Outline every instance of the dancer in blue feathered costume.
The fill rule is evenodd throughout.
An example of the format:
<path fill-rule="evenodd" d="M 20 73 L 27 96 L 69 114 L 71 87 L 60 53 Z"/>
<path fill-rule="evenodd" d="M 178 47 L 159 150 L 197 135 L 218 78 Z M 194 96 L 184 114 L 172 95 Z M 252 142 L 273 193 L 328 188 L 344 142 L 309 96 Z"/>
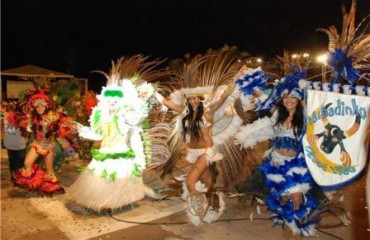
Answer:
<path fill-rule="evenodd" d="M 272 150 L 268 156 L 264 164 L 259 167 L 266 177 L 265 183 L 271 190 L 266 200 L 269 210 L 275 213 L 274 220 L 286 224 L 292 231 L 294 235 L 300 234 L 306 236 L 311 236 L 315 233 L 314 222 L 307 219 L 312 210 L 317 208 L 316 202 L 314 198 L 307 194 L 314 183 L 306 164 L 302 150 L 301 138 L 303 134 L 302 130 L 303 126 L 303 111 L 298 98 L 292 94 L 286 93 L 278 104 L 271 123 L 275 134 L 275 139 L 272 140 Z"/>
<path fill-rule="evenodd" d="M 309 191 L 314 183 L 306 165 L 303 152 L 301 140 L 304 133 L 304 118 L 302 101 L 303 99 L 303 92 L 298 85 L 299 80 L 304 78 L 304 72 L 299 71 L 295 71 L 276 84 L 272 93 L 267 100 L 257 106 L 257 110 L 269 110 L 273 112 L 272 117 L 265 117 L 243 127 L 237 137 L 238 141 L 246 148 L 251 147 L 258 142 L 262 142 L 271 139 L 271 148 L 264 163 L 259 168 L 265 177 L 265 182 L 270 190 L 266 200 L 269 210 L 274 213 L 273 219 L 276 223 L 287 225 L 294 235 L 311 236 L 315 235 L 315 220 L 310 218 L 310 213 L 318 208 L 314 197 L 309 195 Z M 264 78 L 248 77 L 241 78 L 237 82 L 241 87 L 243 94 L 249 85 L 253 87 L 252 91 L 254 95 L 260 95 L 264 93 L 261 90 L 262 84 L 250 84 L 257 80 L 259 81 Z M 252 70 L 249 70 L 246 75 L 254 74 Z M 259 89 L 256 89 L 256 85 L 259 85 Z"/>

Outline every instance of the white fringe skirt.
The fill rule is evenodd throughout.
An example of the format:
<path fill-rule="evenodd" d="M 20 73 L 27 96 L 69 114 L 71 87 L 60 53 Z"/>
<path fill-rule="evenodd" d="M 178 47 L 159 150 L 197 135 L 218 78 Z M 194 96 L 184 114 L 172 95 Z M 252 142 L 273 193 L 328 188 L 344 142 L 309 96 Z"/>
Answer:
<path fill-rule="evenodd" d="M 221 160 L 223 157 L 223 155 L 218 152 L 214 147 L 208 147 L 210 148 L 194 149 L 189 148 L 187 154 L 186 159 L 189 163 L 194 164 L 200 156 L 205 155 L 206 155 L 206 157 L 208 165 L 212 164 L 214 162 Z"/>
<path fill-rule="evenodd" d="M 93 210 L 99 212 L 105 209 L 118 209 L 124 206 L 138 201 L 144 198 L 149 188 L 143 183 L 142 177 L 138 177 L 131 174 L 133 167 L 133 160 L 130 159 L 97 161 L 93 159 L 86 169 L 84 169 L 70 187 L 68 191 L 72 199 L 79 204 L 85 207 Z M 116 178 L 112 178 L 113 170 L 116 170 Z"/>

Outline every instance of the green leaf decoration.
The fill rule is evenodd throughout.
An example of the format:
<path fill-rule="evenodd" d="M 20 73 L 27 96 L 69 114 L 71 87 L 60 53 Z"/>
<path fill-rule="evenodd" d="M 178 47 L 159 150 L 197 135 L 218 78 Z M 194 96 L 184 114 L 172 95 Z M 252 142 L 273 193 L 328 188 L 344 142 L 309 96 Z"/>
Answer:
<path fill-rule="evenodd" d="M 113 180 L 111 181 L 115 181 L 117 177 L 117 172 L 113 172 L 110 176 L 110 178 Z"/>
<path fill-rule="evenodd" d="M 134 163 L 134 170 L 132 171 L 132 175 L 134 175 L 136 177 L 141 177 L 142 175 L 139 170 L 139 169 L 141 165 L 140 165 L 136 163 Z"/>
<path fill-rule="evenodd" d="M 135 158 L 135 154 L 133 150 L 131 149 L 128 150 L 128 151 L 121 153 L 102 153 L 96 148 L 92 148 L 91 151 L 92 156 L 95 160 L 99 161 L 103 161 L 107 159 L 116 159 L 129 158 L 127 159 Z"/>
<path fill-rule="evenodd" d="M 97 110 L 94 115 L 93 118 L 93 126 L 95 126 L 100 122 L 101 118 L 101 111 L 99 110 Z"/>
<path fill-rule="evenodd" d="M 106 170 L 105 168 L 104 170 L 101 175 L 101 176 L 103 179 L 107 179 L 109 176 L 107 171 Z"/>

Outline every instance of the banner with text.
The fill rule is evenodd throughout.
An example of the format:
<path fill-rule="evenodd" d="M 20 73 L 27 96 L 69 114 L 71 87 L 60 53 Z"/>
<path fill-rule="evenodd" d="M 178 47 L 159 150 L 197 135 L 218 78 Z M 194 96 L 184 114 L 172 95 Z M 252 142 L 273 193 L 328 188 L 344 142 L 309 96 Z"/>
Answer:
<path fill-rule="evenodd" d="M 349 95 L 331 92 L 308 90 L 306 110 L 306 133 L 303 139 L 303 145 L 306 162 L 311 174 L 318 185 L 327 190 L 335 190 L 350 183 L 357 178 L 366 165 L 368 152 L 368 146 L 364 143 L 368 134 L 369 120 L 368 113 L 370 105 L 370 97 L 365 96 Z"/>

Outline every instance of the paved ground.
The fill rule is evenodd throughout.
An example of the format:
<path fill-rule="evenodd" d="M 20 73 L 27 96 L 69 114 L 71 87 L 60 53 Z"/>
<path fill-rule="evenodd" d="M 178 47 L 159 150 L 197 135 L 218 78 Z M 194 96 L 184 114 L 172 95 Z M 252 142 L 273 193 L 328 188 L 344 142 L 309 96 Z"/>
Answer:
<path fill-rule="evenodd" d="M 189 224 L 183 210 L 184 203 L 176 197 L 161 201 L 153 201 L 149 199 L 145 199 L 132 206 L 128 206 L 112 216 L 108 214 L 95 214 L 87 212 L 70 200 L 68 193 L 68 187 L 78 175 L 77 166 L 82 162 L 74 161 L 64 166 L 62 172 L 58 173 L 61 181 L 66 188 L 66 194 L 48 198 L 39 198 L 33 194 L 17 188 L 13 188 L 9 181 L 9 177 L 6 150 L 1 150 L 1 239 L 6 240 L 66 239 L 76 240 L 91 239 L 101 240 L 108 239 L 149 239 L 153 240 L 160 239 L 172 240 L 179 239 L 225 239 L 229 240 L 248 239 L 288 239 L 287 234 L 278 226 L 274 226 L 268 218 L 271 214 L 265 210 L 259 216 L 249 203 L 241 204 L 237 198 L 226 198 L 227 207 L 221 221 L 196 227 Z M 365 176 L 361 180 L 342 190 L 343 197 L 342 199 L 347 211 L 352 217 L 352 223 L 347 226 L 343 225 L 328 229 L 321 229 L 326 232 L 318 231 L 317 236 L 309 239 L 370 239 L 370 229 L 367 216 L 368 210 L 365 206 Z M 161 184 L 156 172 L 145 172 L 145 181 L 154 188 Z M 254 218 L 251 222 L 251 213 Z"/>

